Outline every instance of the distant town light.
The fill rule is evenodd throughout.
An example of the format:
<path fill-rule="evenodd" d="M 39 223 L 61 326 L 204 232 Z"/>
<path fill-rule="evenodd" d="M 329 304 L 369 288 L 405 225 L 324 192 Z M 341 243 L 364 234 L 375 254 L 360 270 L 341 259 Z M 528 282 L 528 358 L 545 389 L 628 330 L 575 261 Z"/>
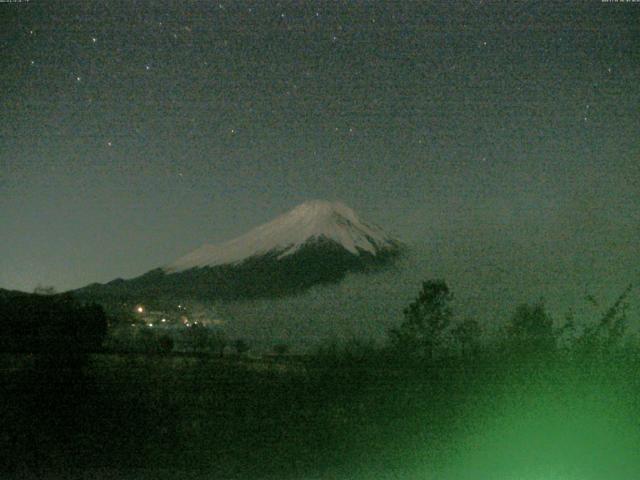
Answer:
<path fill-rule="evenodd" d="M 161 320 L 163 323 L 166 322 L 166 318 L 162 318 Z"/>
<path fill-rule="evenodd" d="M 139 313 L 143 313 L 144 311 L 144 307 L 142 306 L 138 306 L 136 309 L 137 312 Z"/>
<path fill-rule="evenodd" d="M 148 325 L 147 323 L 148 327 L 153 327 L 153 323 L 148 323 Z"/>

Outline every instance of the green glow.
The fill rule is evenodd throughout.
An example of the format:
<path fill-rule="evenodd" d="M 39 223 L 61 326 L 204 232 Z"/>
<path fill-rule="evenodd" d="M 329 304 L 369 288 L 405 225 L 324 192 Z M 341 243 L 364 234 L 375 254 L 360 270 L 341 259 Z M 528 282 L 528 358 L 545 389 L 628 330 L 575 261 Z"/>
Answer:
<path fill-rule="evenodd" d="M 533 388 L 524 384 L 519 387 L 504 388 L 489 399 L 479 413 L 471 410 L 462 423 L 446 477 L 458 480 L 470 478 L 503 480 L 520 479 L 525 480 L 550 479 L 567 480 L 634 479 L 640 471 L 640 436 L 638 432 L 638 420 L 631 397 L 625 391 L 602 382 L 564 383 L 547 382 Z"/>

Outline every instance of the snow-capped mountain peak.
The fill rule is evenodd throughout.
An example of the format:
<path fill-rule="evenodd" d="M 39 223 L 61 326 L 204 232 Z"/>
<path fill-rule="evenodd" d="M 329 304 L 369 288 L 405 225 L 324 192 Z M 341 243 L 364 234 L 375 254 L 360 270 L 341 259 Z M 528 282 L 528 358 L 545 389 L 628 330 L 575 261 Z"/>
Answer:
<path fill-rule="evenodd" d="M 357 255 L 366 252 L 374 256 L 380 251 L 396 248 L 397 243 L 378 228 L 364 223 L 357 216 L 353 210 L 342 203 L 316 200 L 303 203 L 292 210 L 267 223 L 253 229 L 240 237 L 219 245 L 207 244 L 182 257 L 163 269 L 167 272 L 177 272 L 199 267 L 211 267 L 220 265 L 241 263 L 246 259 L 272 253 L 277 254 L 279 259 L 293 254 L 303 246 L 315 240 L 327 240 L 339 245 L 352 254 Z"/>

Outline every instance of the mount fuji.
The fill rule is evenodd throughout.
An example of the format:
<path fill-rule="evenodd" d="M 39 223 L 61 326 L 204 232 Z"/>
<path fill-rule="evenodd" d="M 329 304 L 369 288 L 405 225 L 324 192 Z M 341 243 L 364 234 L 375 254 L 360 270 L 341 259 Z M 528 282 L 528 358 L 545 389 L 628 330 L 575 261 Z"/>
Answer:
<path fill-rule="evenodd" d="M 361 221 L 353 210 L 342 203 L 314 200 L 302 204 L 269 222 L 253 229 L 241 236 L 218 245 L 206 244 L 166 265 L 129 280 L 118 279 L 104 284 L 92 284 L 77 291 L 81 296 L 126 298 L 145 296 L 234 300 L 267 297 L 279 297 L 299 293 L 317 284 L 338 282 L 349 272 L 369 272 L 391 263 L 402 252 L 402 244 L 377 227 Z"/>

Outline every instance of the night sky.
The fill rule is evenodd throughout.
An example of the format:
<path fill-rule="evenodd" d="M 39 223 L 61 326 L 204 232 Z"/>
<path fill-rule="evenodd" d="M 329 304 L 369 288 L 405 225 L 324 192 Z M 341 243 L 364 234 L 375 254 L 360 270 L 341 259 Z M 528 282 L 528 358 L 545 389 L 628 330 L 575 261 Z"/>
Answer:
<path fill-rule="evenodd" d="M 363 2 L 119 1 L 28 1 L 0 4 L 0 288 L 31 290 L 40 283 L 63 290 L 140 274 L 171 261 L 202 244 L 225 241 L 310 199 L 340 200 L 370 221 L 436 257 L 440 274 L 465 271 L 468 277 L 494 282 L 498 289 L 542 265 L 539 275 L 518 281 L 534 290 L 554 273 L 557 282 L 586 283 L 593 286 L 594 265 L 612 277 L 597 280 L 616 284 L 637 278 L 640 226 L 640 3 L 614 3 L 595 0 L 552 2 Z M 498 264 L 517 273 L 494 274 Z"/>

